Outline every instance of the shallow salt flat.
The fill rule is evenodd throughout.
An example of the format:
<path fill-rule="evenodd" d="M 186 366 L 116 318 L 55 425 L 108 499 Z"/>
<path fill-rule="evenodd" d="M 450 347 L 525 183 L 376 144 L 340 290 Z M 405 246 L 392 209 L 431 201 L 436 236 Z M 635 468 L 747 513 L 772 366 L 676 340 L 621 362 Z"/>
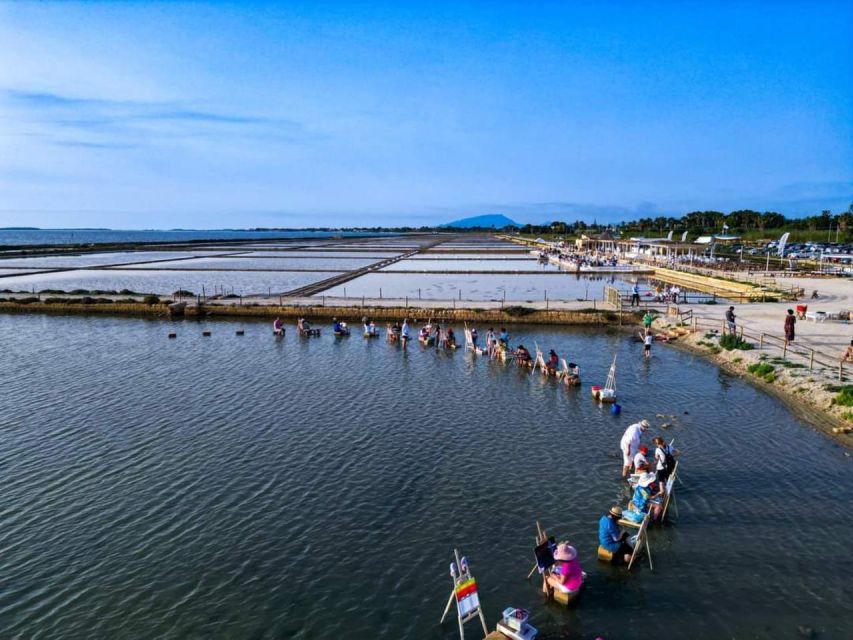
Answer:
<path fill-rule="evenodd" d="M 601 299 L 604 285 L 609 283 L 610 279 L 572 275 L 558 276 L 547 275 L 481 274 L 472 275 L 408 273 L 404 274 L 384 273 L 380 272 L 361 276 L 344 284 L 328 289 L 317 295 L 344 296 L 344 288 L 348 297 L 380 297 L 389 298 L 417 298 L 437 300 L 455 300 L 459 299 L 466 300 L 502 300 L 517 301 L 537 301 L 545 299 L 545 293 L 552 300 Z"/>
<path fill-rule="evenodd" d="M 300 251 L 253 251 L 240 256 L 246 258 L 255 258 L 292 257 L 322 259 L 339 259 L 344 258 L 373 259 L 374 262 L 397 256 L 405 252 L 399 251 L 383 251 L 359 252 L 340 250 L 342 251 Z"/>
<path fill-rule="evenodd" d="M 0 276 L 7 275 L 13 276 L 31 272 L 30 268 L 22 269 L 4 269 L 0 268 Z M 3 284 L 6 280 L 5 278 L 0 279 L 0 289 L 6 288 Z M 32 269 L 33 272 L 37 272 L 41 270 L 36 269 Z"/>
<path fill-rule="evenodd" d="M 113 264 L 124 264 L 149 261 L 187 258 L 195 256 L 220 255 L 230 251 L 212 250 L 210 251 L 149 251 L 85 254 L 62 256 L 48 256 L 40 257 L 0 259 L 0 268 L 9 267 L 56 268 L 71 267 L 84 268 L 88 266 L 99 266 Z"/>
<path fill-rule="evenodd" d="M 36 291 L 46 289 L 69 291 L 76 289 L 120 290 L 125 289 L 142 293 L 169 294 L 181 288 L 200 295 L 204 286 L 205 295 L 213 295 L 217 290 L 240 295 L 277 294 L 334 276 L 337 272 L 295 272 L 181 271 L 111 270 L 79 270 L 0 279 L 0 288 L 30 291 L 34 286 Z"/>
<path fill-rule="evenodd" d="M 435 260 L 419 260 L 405 259 L 383 268 L 379 271 L 400 271 L 425 272 L 456 271 L 522 271 L 558 273 L 559 269 L 555 266 L 550 264 L 540 264 L 536 259 L 496 260 L 457 260 L 453 259 Z"/>
<path fill-rule="evenodd" d="M 380 261 L 384 258 L 368 258 L 359 260 L 354 258 L 331 258 L 324 256 L 299 258 L 245 258 L 241 257 L 223 258 L 200 258 L 182 261 L 157 263 L 146 265 L 140 265 L 139 268 L 150 269 L 162 269 L 185 270 L 189 269 L 234 270 L 248 269 L 255 270 L 271 270 L 310 269 L 344 271 L 360 268 Z"/>
<path fill-rule="evenodd" d="M 533 259 L 532 255 L 526 252 L 500 253 L 476 253 L 454 252 L 450 253 L 428 252 L 416 254 L 407 260 L 421 261 L 432 260 L 493 260 L 497 261 L 504 260 L 521 260 L 528 257 Z"/>

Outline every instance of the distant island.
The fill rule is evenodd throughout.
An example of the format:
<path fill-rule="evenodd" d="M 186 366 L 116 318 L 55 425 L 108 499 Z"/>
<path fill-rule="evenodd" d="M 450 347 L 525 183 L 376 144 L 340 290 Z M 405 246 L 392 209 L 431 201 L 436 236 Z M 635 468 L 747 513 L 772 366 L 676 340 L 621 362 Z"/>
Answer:
<path fill-rule="evenodd" d="M 0 231 L 12 231 L 33 230 L 40 230 L 40 228 L 36 227 L 0 227 Z"/>
<path fill-rule="evenodd" d="M 478 216 L 470 217 L 439 225 L 439 228 L 448 228 L 471 229 L 475 228 L 486 229 L 502 229 L 508 227 L 520 227 L 520 224 L 501 214 L 488 214 Z"/>

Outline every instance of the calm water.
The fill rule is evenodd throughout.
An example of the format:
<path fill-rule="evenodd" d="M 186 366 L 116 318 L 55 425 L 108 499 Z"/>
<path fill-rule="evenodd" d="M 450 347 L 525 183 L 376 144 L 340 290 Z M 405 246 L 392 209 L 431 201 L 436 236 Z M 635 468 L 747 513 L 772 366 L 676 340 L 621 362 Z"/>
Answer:
<path fill-rule="evenodd" d="M 355 258 L 331 259 L 327 257 L 285 258 L 246 258 L 241 255 L 227 258 L 223 257 L 204 258 L 140 265 L 139 268 L 152 269 L 173 269 L 178 270 L 189 269 L 232 270 L 238 269 L 265 270 L 316 269 L 343 271 L 355 269 L 381 261 L 383 258 L 375 258 L 359 259 Z"/>
<path fill-rule="evenodd" d="M 583 274 L 545 275 L 533 271 L 528 274 L 452 274 L 448 275 L 412 272 L 411 274 L 379 273 L 368 274 L 323 292 L 325 296 L 343 296 L 345 287 L 347 296 L 358 297 L 379 297 L 380 289 L 384 298 L 416 298 L 442 300 L 461 299 L 474 301 L 503 300 L 504 294 L 507 301 L 544 301 L 546 292 L 551 300 L 602 299 L 604 285 L 613 282 L 619 282 L 619 277 L 588 276 Z M 430 268 L 434 270 L 443 268 L 443 261 Z M 496 262 L 487 264 L 500 265 Z"/>
<path fill-rule="evenodd" d="M 510 260 L 456 260 L 450 253 L 444 260 L 418 260 L 406 259 L 390 265 L 382 270 L 398 270 L 427 272 L 432 271 L 519 271 L 542 272 L 560 272 L 556 265 L 546 264 L 541 264 L 533 258 Z"/>
<path fill-rule="evenodd" d="M 281 293 L 336 275 L 335 271 L 319 272 L 267 272 L 211 271 L 127 270 L 116 269 L 100 270 L 81 270 L 16 277 L 3 277 L 0 281 L 0 289 L 9 289 L 15 291 L 37 291 L 45 289 L 61 290 L 69 292 L 75 289 L 100 290 L 116 290 L 127 289 L 142 293 L 170 294 L 180 288 L 197 294 L 202 292 L 202 286 L 208 296 L 216 289 L 241 295 Z"/>
<path fill-rule="evenodd" d="M 0 316 L 2 394 L 0 398 L 0 485 L 3 489 L 0 559 L 0 626 L 4 638 L 337 638 L 430 639 L 459 637 L 454 625 L 437 626 L 452 583 L 446 573 L 454 545 L 470 558 L 490 626 L 506 605 L 528 607 L 543 639 L 576 638 L 798 639 L 797 625 L 812 627 L 820 638 L 848 638 L 853 611 L 850 583 L 851 461 L 834 443 L 806 428 L 770 397 L 701 360 L 661 346 L 644 362 L 637 343 L 616 334 L 516 327 L 516 340 L 543 345 L 582 363 L 584 386 L 576 390 L 459 352 L 442 354 L 415 345 L 406 352 L 381 340 L 318 338 L 273 340 L 268 323 L 171 323 L 126 319 L 19 316 Z M 654 422 L 651 434 L 677 438 L 684 472 L 674 524 L 651 532 L 655 571 L 643 565 L 631 575 L 594 561 L 597 519 L 621 494 L 618 441 L 626 425 L 644 416 Z M 527 582 L 536 519 L 577 546 L 589 580 L 577 606 L 567 610 L 541 602 L 536 581 Z M 624 414 L 615 418 L 590 402 L 589 385 L 603 380 L 613 352 L 619 355 L 618 387 Z M 657 413 L 677 416 L 672 427 L 662 430 Z"/>
<path fill-rule="evenodd" d="M 117 252 L 97 253 L 73 255 L 0 259 L 0 267 L 53 268 L 99 266 L 114 264 L 128 264 L 159 260 L 177 259 L 197 256 L 220 255 L 227 252 L 217 251 L 141 251 L 137 252 Z"/>
<path fill-rule="evenodd" d="M 327 238 L 339 236 L 354 237 L 384 234 L 378 233 L 330 231 L 253 231 L 229 230 L 141 230 L 75 229 L 46 229 L 26 230 L 0 229 L 0 245 L 76 244 L 137 242 L 184 242 L 194 240 L 252 240 L 298 238 Z"/>

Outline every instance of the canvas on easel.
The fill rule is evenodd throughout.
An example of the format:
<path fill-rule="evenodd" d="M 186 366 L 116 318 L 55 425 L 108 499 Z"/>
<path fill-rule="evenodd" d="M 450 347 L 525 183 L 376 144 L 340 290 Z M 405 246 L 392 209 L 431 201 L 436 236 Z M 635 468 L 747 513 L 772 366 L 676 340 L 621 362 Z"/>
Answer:
<path fill-rule="evenodd" d="M 457 615 L 460 633 L 460 637 L 464 640 L 464 624 L 479 616 L 484 635 L 488 635 L 488 631 L 483 613 L 480 604 L 476 581 L 471 572 L 466 559 L 460 556 L 458 550 L 454 549 L 455 562 L 451 563 L 450 574 L 454 581 L 454 586 L 441 619 L 442 625 L 455 599 L 457 607 Z"/>
<path fill-rule="evenodd" d="M 643 546 L 645 547 L 650 567 L 653 571 L 653 565 L 647 535 L 648 524 L 651 516 L 647 513 L 643 520 L 638 533 L 635 538 L 634 547 L 628 566 L 628 570 L 630 571 Z"/>
<path fill-rule="evenodd" d="M 540 368 L 543 374 L 546 372 L 545 365 L 544 357 L 542 352 L 538 346 L 538 343 L 534 343 L 536 352 L 535 360 L 531 375 L 535 372 L 537 367 L 541 367 Z"/>

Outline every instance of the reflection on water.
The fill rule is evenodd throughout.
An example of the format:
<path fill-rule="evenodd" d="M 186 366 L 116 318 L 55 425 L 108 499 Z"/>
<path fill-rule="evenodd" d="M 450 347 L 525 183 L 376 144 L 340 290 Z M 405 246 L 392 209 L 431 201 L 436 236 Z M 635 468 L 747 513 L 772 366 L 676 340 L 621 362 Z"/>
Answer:
<path fill-rule="evenodd" d="M 181 288 L 199 295 L 203 289 L 209 295 L 216 291 L 233 292 L 238 295 L 280 293 L 334 276 L 335 272 L 266 272 L 212 271 L 158 271 L 109 269 L 111 270 L 78 270 L 56 273 L 39 274 L 28 276 L 3 278 L 0 282 L 0 287 L 24 291 L 51 289 L 70 291 L 77 289 L 118 291 L 124 289 L 146 293 L 169 294 Z"/>
<path fill-rule="evenodd" d="M 189 260 L 141 265 L 144 269 L 174 269 L 179 270 L 188 269 L 233 270 L 249 269 L 254 270 L 268 270 L 311 269 L 344 271 L 360 268 L 378 262 L 382 258 L 352 259 L 336 259 L 330 260 L 326 257 L 284 258 L 271 257 L 267 258 L 248 258 L 240 256 L 225 258 L 198 258 Z"/>
<path fill-rule="evenodd" d="M 323 292 L 324 296 L 343 296 L 346 288 L 346 295 L 353 297 L 379 297 L 380 290 L 384 298 L 415 298 L 442 300 L 460 299 L 467 300 L 495 300 L 522 301 L 543 301 L 546 295 L 551 300 L 602 299 L 604 285 L 621 281 L 618 277 L 568 274 L 542 276 L 534 272 L 519 275 L 511 274 L 426 274 L 414 272 L 409 274 L 381 273 L 368 274 Z M 498 262 L 485 264 L 502 264 Z"/>
<path fill-rule="evenodd" d="M 127 319 L 0 316 L 2 394 L 0 398 L 0 484 L 3 488 L 3 525 L 0 529 L 0 625 L 5 637 L 437 638 L 458 638 L 456 627 L 436 625 L 451 586 L 446 570 L 454 545 L 470 558 L 490 625 L 506 605 L 528 607 L 544 638 L 796 638 L 800 625 L 814 629 L 820 638 L 847 638 L 853 609 L 849 583 L 851 461 L 836 444 L 804 427 L 770 397 L 700 359 L 660 346 L 645 363 L 638 344 L 617 334 L 513 326 L 514 341 L 540 345 L 581 363 L 585 385 L 573 389 L 459 352 L 443 354 L 414 345 L 406 352 L 378 340 L 295 337 L 274 340 L 268 323 L 171 323 Z M 678 516 L 673 525 L 651 532 L 655 571 L 643 566 L 631 575 L 595 562 L 597 518 L 622 494 L 618 440 L 626 425 L 644 416 L 682 449 L 683 483 L 678 489 Z M 536 581 L 527 582 L 535 520 L 575 543 L 590 580 L 577 606 L 569 609 L 543 604 Z M 590 402 L 588 385 L 603 382 L 613 352 L 619 355 L 618 389 L 624 413 L 615 417 Z"/>
<path fill-rule="evenodd" d="M 425 271 L 520 271 L 543 272 L 558 272 L 559 270 L 556 266 L 549 264 L 541 264 L 534 259 L 498 260 L 461 260 L 453 259 L 453 256 L 448 256 L 444 259 L 439 261 L 433 260 L 418 260 L 406 259 L 390 265 L 382 270 Z"/>

